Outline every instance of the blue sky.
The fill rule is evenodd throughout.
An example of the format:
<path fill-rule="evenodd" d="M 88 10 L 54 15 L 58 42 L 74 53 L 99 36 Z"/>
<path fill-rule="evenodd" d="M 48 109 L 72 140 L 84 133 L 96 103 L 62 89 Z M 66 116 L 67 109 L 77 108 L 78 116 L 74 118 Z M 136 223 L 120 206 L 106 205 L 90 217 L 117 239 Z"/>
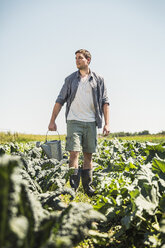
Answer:
<path fill-rule="evenodd" d="M 8 130 L 27 133 L 40 134 L 46 133 L 54 104 L 57 96 L 64 82 L 65 77 L 77 70 L 75 63 L 75 51 L 81 48 L 89 50 L 92 55 L 91 69 L 104 77 L 110 101 L 110 122 L 111 132 L 117 132 L 121 131 L 132 132 L 147 130 L 154 133 L 165 130 L 165 44 L 165 0 L 87 0 L 82 1 L 76 0 L 0 0 L 0 131 Z M 57 118 L 58 129 L 61 134 L 66 132 L 65 113 L 65 105 Z"/>

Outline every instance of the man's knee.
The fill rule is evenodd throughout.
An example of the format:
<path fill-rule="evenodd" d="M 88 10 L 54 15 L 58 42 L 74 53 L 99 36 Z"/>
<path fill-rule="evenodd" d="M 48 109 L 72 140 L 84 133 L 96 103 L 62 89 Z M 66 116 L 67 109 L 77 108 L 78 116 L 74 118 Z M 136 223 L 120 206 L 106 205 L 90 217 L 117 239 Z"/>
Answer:
<path fill-rule="evenodd" d="M 92 153 L 88 153 L 84 152 L 83 154 L 84 156 L 84 160 L 88 161 L 92 161 Z"/>
<path fill-rule="evenodd" d="M 77 151 L 70 151 L 70 157 L 71 159 L 75 159 L 78 158 L 79 154 L 79 152 Z"/>
<path fill-rule="evenodd" d="M 77 168 L 78 166 L 78 162 L 79 152 L 77 151 L 70 151 L 70 155 L 69 164 L 70 167 L 74 167 Z"/>
<path fill-rule="evenodd" d="M 83 169 L 91 169 L 92 167 L 92 153 L 85 153 L 84 151 L 83 156 L 84 154 L 84 160 Z"/>

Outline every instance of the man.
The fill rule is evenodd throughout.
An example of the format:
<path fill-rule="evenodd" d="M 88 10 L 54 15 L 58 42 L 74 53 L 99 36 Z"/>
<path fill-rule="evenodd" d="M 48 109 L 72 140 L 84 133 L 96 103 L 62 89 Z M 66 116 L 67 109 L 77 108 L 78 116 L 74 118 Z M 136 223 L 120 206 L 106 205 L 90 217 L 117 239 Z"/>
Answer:
<path fill-rule="evenodd" d="M 96 152 L 97 138 L 97 134 L 96 127 L 101 128 L 102 126 L 102 116 L 103 114 L 105 123 L 103 129 L 103 134 L 108 135 L 110 131 L 109 128 L 109 105 L 106 88 L 104 83 L 104 79 L 95 73 L 90 70 L 89 65 L 91 61 L 91 54 L 86 49 L 81 49 L 75 52 L 76 58 L 76 63 L 78 70 L 67 77 L 63 86 L 57 98 L 52 114 L 50 122 L 48 129 L 51 131 L 56 131 L 57 127 L 55 121 L 64 103 L 66 102 L 66 113 L 67 129 L 66 146 L 66 150 L 70 152 L 69 168 L 72 168 L 74 172 L 70 177 L 70 181 L 71 187 L 77 190 L 79 185 L 80 179 L 80 173 L 82 178 L 82 184 L 85 192 L 90 196 L 94 195 L 94 191 L 91 186 L 92 182 L 92 153 Z M 82 145 L 82 148 L 84 159 L 81 173 L 78 164 L 79 153 Z"/>

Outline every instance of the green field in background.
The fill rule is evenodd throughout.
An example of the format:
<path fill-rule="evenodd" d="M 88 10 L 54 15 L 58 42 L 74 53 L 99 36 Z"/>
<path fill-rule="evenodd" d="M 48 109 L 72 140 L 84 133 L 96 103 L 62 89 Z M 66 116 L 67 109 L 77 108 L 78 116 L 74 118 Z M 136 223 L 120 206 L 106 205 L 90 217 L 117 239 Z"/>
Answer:
<path fill-rule="evenodd" d="M 46 139 L 46 135 L 41 135 L 29 134 L 17 133 L 13 133 L 13 134 L 9 132 L 5 133 L 6 132 L 0 132 L 0 143 L 3 144 L 9 142 L 22 142 L 39 141 L 45 141 Z M 50 140 L 59 139 L 59 136 L 57 135 L 49 135 L 48 133 L 47 140 Z M 65 139 L 65 135 L 60 135 L 60 139 L 63 140 Z"/>
<path fill-rule="evenodd" d="M 21 142 L 40 141 L 45 141 L 46 137 L 46 135 L 25 134 L 21 133 L 13 133 L 9 132 L 5 133 L 6 132 L 0 132 L 0 144 L 3 144 L 9 142 Z M 117 139 L 126 140 L 133 140 L 141 142 L 145 142 L 146 141 L 160 143 L 165 142 L 165 135 L 161 135 L 156 134 L 152 135 L 144 135 L 132 136 L 116 137 Z M 47 137 L 48 140 L 54 140 L 59 139 L 59 136 L 57 135 L 50 135 L 50 133 Z M 111 136 L 105 137 L 98 135 L 98 139 L 114 139 L 114 137 L 112 138 Z M 60 139 L 63 140 L 65 140 L 66 135 L 60 135 Z"/>
<path fill-rule="evenodd" d="M 165 142 L 165 135 L 141 135 L 139 136 L 131 136 L 117 137 L 115 138 L 122 140 L 132 141 L 132 140 L 140 142 L 147 142 L 145 141 L 156 143 L 154 142 L 159 143 Z M 107 138 L 110 139 L 115 139 L 113 138 Z"/>

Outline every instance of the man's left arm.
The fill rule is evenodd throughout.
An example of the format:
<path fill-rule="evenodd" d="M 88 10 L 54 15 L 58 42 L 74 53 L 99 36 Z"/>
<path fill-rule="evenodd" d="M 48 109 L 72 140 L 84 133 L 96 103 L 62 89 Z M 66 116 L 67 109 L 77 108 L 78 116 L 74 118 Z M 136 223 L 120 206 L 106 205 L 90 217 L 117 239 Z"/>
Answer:
<path fill-rule="evenodd" d="M 110 131 L 110 112 L 109 101 L 108 97 L 107 90 L 106 86 L 104 82 L 104 79 L 102 79 L 103 84 L 102 85 L 102 89 L 103 95 L 102 100 L 102 104 L 104 119 L 105 123 L 103 129 L 103 135 L 105 135 L 105 136 L 109 135 Z"/>
<path fill-rule="evenodd" d="M 106 137 L 110 132 L 110 116 L 109 112 L 110 108 L 109 107 L 109 103 L 105 103 L 103 106 L 103 111 L 104 119 L 105 123 L 103 129 L 103 133 Z"/>

